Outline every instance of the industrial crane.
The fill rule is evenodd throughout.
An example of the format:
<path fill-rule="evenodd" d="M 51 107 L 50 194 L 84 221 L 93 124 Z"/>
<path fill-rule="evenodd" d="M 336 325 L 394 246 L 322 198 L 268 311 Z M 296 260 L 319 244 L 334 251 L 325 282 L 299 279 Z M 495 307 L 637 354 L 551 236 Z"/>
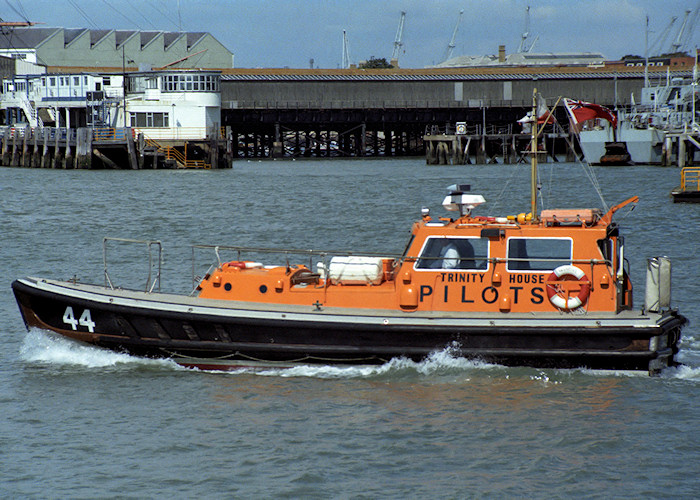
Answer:
<path fill-rule="evenodd" d="M 526 42 L 529 37 L 530 23 L 530 6 L 527 6 L 526 9 L 525 28 L 521 36 L 521 41 L 517 53 L 527 53 L 531 52 L 539 36 L 538 34 L 533 41 L 528 46 Z"/>
<path fill-rule="evenodd" d="M 663 31 L 659 36 L 652 44 L 649 48 L 649 50 L 652 54 L 655 52 L 661 52 L 662 48 L 665 44 L 672 27 L 678 18 L 677 16 L 673 16 L 669 23 Z"/>
<path fill-rule="evenodd" d="M 530 19 L 529 14 L 530 8 L 529 4 L 526 8 L 525 28 L 521 36 L 521 41 L 517 51 L 519 53 L 526 52 L 526 41 L 529 35 L 529 27 Z"/>
<path fill-rule="evenodd" d="M 0 18 L 0 27 L 26 27 L 33 26 L 37 24 L 44 24 L 42 23 L 38 23 L 26 21 L 14 22 L 8 22 L 2 21 Z"/>
<path fill-rule="evenodd" d="M 677 35 L 670 48 L 670 53 L 675 53 L 680 51 L 681 47 L 685 45 L 688 41 L 693 32 L 696 23 L 698 19 L 698 14 L 700 11 L 700 7 L 697 7 L 691 19 L 692 10 L 686 10 L 683 22 L 678 31 Z"/>
<path fill-rule="evenodd" d="M 394 59 L 398 61 L 401 48 L 403 44 L 402 41 L 404 25 L 405 17 L 406 13 L 405 11 L 401 11 L 400 19 L 395 39 L 394 46 L 391 58 L 393 61 Z"/>
<path fill-rule="evenodd" d="M 459 16 L 454 28 L 451 39 L 449 43 L 443 60 L 448 60 L 452 55 L 453 51 L 455 47 L 455 43 L 456 37 L 458 30 L 464 11 L 463 9 L 459 11 Z"/>

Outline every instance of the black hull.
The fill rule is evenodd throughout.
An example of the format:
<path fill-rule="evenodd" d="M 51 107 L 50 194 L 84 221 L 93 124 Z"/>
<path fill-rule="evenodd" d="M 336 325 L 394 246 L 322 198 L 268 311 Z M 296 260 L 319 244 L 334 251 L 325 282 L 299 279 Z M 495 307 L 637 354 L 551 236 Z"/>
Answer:
<path fill-rule="evenodd" d="M 12 287 L 27 327 L 39 327 L 75 339 L 110 349 L 148 357 L 171 358 L 182 364 L 211 368 L 222 368 L 257 363 L 381 364 L 393 358 L 402 357 L 420 361 L 434 352 L 449 348 L 455 355 L 508 365 L 560 368 L 585 367 L 593 368 L 656 371 L 673 363 L 681 328 L 687 319 L 673 311 L 657 315 L 628 311 L 620 315 L 563 315 L 556 313 L 534 317 L 530 315 L 515 316 L 506 314 L 465 317 L 438 313 L 426 314 L 385 311 L 344 310 L 294 306 L 238 305 L 180 296 L 117 291 L 86 285 L 27 279 L 14 281 Z"/>

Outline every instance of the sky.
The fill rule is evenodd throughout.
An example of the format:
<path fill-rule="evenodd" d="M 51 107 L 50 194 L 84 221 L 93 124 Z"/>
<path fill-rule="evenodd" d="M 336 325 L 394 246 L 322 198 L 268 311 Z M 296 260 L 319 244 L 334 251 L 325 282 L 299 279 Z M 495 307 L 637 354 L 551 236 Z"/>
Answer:
<path fill-rule="evenodd" d="M 452 56 L 497 54 L 499 45 L 504 44 L 508 53 L 517 51 L 526 23 L 526 9 L 529 5 L 529 43 L 536 39 L 532 53 L 587 52 L 601 53 L 609 60 L 616 60 L 627 54 L 644 55 L 646 16 L 649 18 L 648 44 L 651 55 L 668 51 L 687 10 L 700 9 L 700 0 L 163 0 L 0 0 L 0 18 L 5 21 L 29 20 L 49 27 L 209 32 L 235 55 L 234 66 L 244 68 L 309 68 L 311 58 L 315 68 L 337 68 L 341 66 L 343 51 L 343 29 L 347 33 L 349 60 L 354 63 L 374 57 L 390 60 L 402 11 L 406 12 L 399 63 L 403 68 L 420 68 L 439 63 L 444 59 L 460 10 L 464 12 L 455 40 Z M 700 45 L 700 18 L 688 34 L 684 48 L 689 52 Z M 678 18 L 659 50 L 673 15 Z"/>

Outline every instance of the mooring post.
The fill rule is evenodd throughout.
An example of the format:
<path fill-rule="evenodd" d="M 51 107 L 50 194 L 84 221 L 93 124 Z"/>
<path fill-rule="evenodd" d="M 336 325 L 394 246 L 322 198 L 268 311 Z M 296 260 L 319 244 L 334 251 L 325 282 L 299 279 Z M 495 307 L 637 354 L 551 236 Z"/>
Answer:
<path fill-rule="evenodd" d="M 57 127 L 53 130 L 55 131 L 54 152 L 51 164 L 51 168 L 61 168 L 61 158 L 60 145 L 59 140 L 60 142 L 61 128 Z"/>
<path fill-rule="evenodd" d="M 664 142 L 665 148 L 663 162 L 663 166 L 670 166 L 672 161 L 672 157 L 673 143 L 671 137 L 666 137 Z"/>
<path fill-rule="evenodd" d="M 65 169 L 70 169 L 74 168 L 74 164 L 73 149 L 71 146 L 71 137 L 75 131 L 74 129 L 66 128 L 66 143 L 64 159 L 63 163 Z"/>
<path fill-rule="evenodd" d="M 18 140 L 17 135 L 18 137 L 18 129 L 14 127 L 13 131 L 12 146 L 12 153 L 10 165 L 13 166 L 19 166 L 18 159 L 18 143 L 17 145 Z"/>
<path fill-rule="evenodd" d="M 131 169 L 138 169 L 139 167 L 136 155 L 136 150 L 131 128 L 125 128 L 124 130 L 126 134 L 126 139 L 128 155 L 129 162 Z"/>
<path fill-rule="evenodd" d="M 39 142 L 39 138 L 44 129 L 36 127 L 33 132 L 33 140 L 32 151 L 31 155 L 30 166 L 35 168 L 40 166 Z"/>
<path fill-rule="evenodd" d="M 137 140 L 136 142 L 138 161 L 139 169 L 144 169 L 145 165 L 145 153 L 144 155 L 146 145 L 145 138 L 144 134 L 140 131 L 137 136 Z"/>
<path fill-rule="evenodd" d="M 76 143 L 76 168 L 81 169 L 91 169 L 92 151 L 92 129 L 83 127 L 77 130 Z"/>
<path fill-rule="evenodd" d="M 49 143 L 49 138 L 51 134 L 52 129 L 44 128 L 43 131 L 43 148 L 41 157 L 40 162 L 40 168 L 47 168 L 50 166 Z"/>
<path fill-rule="evenodd" d="M 29 148 L 29 143 L 31 136 L 31 129 L 28 125 L 24 129 L 22 144 L 22 150 L 20 160 L 20 166 L 24 167 L 28 167 L 30 163 L 30 155 L 28 154 Z"/>
<path fill-rule="evenodd" d="M 678 137 L 678 166 L 681 168 L 685 167 L 686 161 L 686 143 L 684 134 Z"/>
<path fill-rule="evenodd" d="M 8 133 L 10 129 L 9 127 L 5 127 L 4 133 L 3 133 L 1 142 L 2 144 L 2 165 L 7 167 L 10 163 L 10 158 L 8 144 L 9 146 L 9 140 Z"/>

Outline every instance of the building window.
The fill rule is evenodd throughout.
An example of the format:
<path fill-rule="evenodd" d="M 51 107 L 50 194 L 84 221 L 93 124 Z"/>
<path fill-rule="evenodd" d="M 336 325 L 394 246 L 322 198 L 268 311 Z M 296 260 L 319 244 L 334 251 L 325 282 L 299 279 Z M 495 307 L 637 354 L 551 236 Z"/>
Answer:
<path fill-rule="evenodd" d="M 106 86 L 110 86 L 111 84 L 111 77 L 107 76 L 105 77 L 103 77 L 103 85 Z"/>
<path fill-rule="evenodd" d="M 169 127 L 169 113 L 157 112 L 132 112 L 130 115 L 130 121 L 131 127 L 145 128 L 160 127 Z"/>
<path fill-rule="evenodd" d="M 165 75 L 161 81 L 161 90 L 165 92 L 180 92 L 184 91 L 193 92 L 217 92 L 219 89 L 219 75 Z"/>

